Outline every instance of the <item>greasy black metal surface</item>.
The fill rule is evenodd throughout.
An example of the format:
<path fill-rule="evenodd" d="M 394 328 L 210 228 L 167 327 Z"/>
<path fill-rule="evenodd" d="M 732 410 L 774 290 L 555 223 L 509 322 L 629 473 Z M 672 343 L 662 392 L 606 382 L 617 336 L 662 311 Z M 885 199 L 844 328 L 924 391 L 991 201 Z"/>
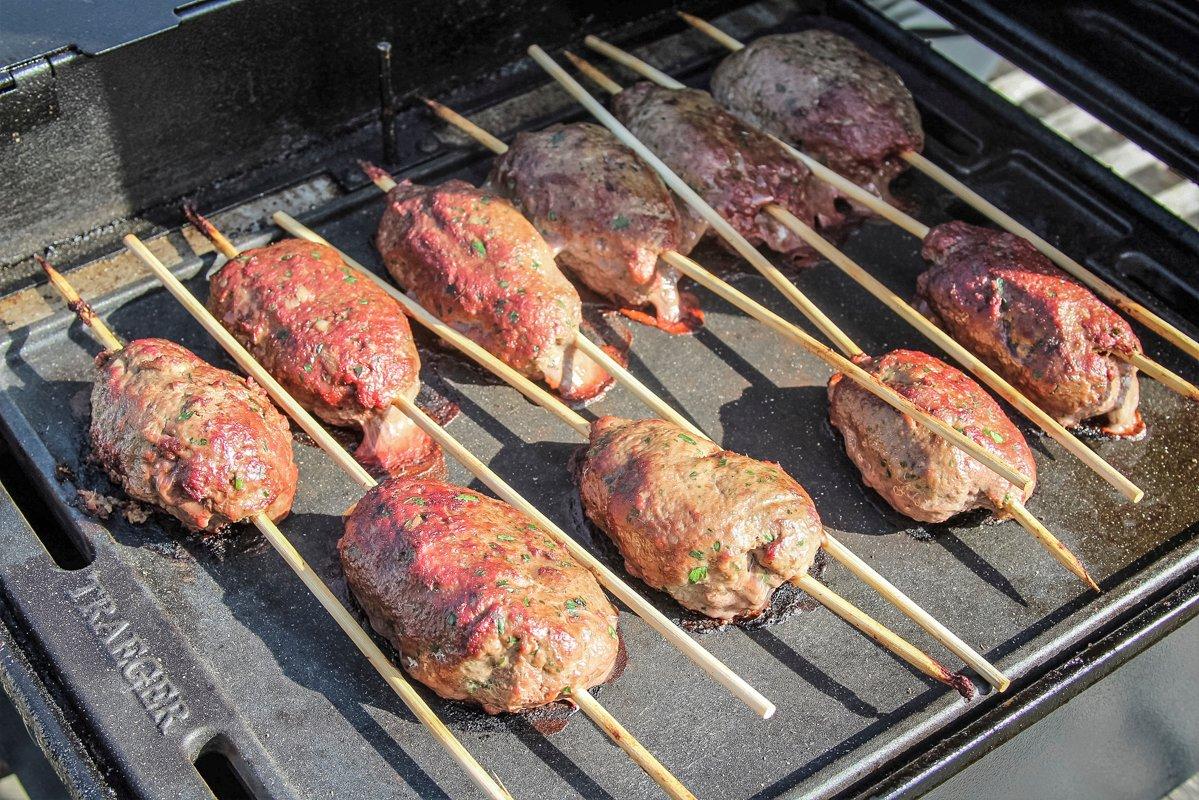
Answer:
<path fill-rule="evenodd" d="M 1034 0 L 927 0 L 925 4 L 1144 147 L 1194 181 L 1199 178 L 1199 8 L 1185 0 L 1141 0 L 1137 2 L 1095 2 L 1091 0 L 1045 3 Z"/>
<path fill-rule="evenodd" d="M 192 796 L 196 780 L 185 764 L 210 742 L 226 752 L 260 797 L 473 796 L 463 779 L 271 551 L 252 546 L 254 533 L 239 533 L 223 556 L 158 517 L 138 527 L 117 519 L 102 525 L 71 508 L 75 487 L 53 477 L 59 463 L 88 478 L 81 457 L 92 340 L 62 313 L 7 340 L 0 422 L 38 489 L 94 561 L 82 570 L 59 571 L 24 525 L 0 524 L 0 587 L 30 662 L 59 676 L 58 701 L 76 708 L 91 759 L 131 796 Z M 1199 421 L 1182 399 L 1146 383 L 1143 406 L 1151 434 L 1144 442 L 1097 442 L 1094 447 L 1147 490 L 1142 505 L 1128 506 L 1052 442 L 1031 433 L 1042 484 L 1029 506 L 1086 562 L 1107 591 L 1092 597 L 1014 524 L 980 525 L 976 519 L 927 531 L 895 515 L 864 489 L 825 419 L 823 366 L 703 292 L 709 325 L 699 336 L 679 338 L 635 327 L 631 369 L 731 449 L 779 462 L 807 487 L 831 530 L 1024 686 L 1199 570 Z M 986 726 L 1000 698 L 988 695 L 970 704 L 910 671 L 822 610 L 767 629 L 706 634 L 702 642 L 780 705 L 774 720 L 758 721 L 627 613 L 621 616 L 630 666 L 600 699 L 677 774 L 704 797 L 833 796 L 872 783 L 911 753 L 970 723 Z M 1197 320 L 1194 272 L 1199 239 L 1161 210 L 882 19 L 849 3 L 832 3 L 821 18 L 800 16 L 788 5 L 758 4 L 720 21 L 742 39 L 776 28 L 822 24 L 849 35 L 899 70 L 919 100 L 931 141 L 929 154 L 1054 241 L 1159 310 Z M 422 378 L 449 392 L 465 411 L 450 430 L 547 513 L 588 543 L 586 532 L 572 522 L 573 488 L 564 466 L 577 441 L 572 432 L 451 355 L 426 357 Z M 658 790 L 585 720 L 547 738 L 521 718 L 488 719 L 460 706 L 434 701 L 457 734 L 518 796 L 654 797 Z M 195 710 L 162 735 L 67 594 L 96 574 Z M 358 493 L 315 449 L 297 447 L 302 479 L 294 514 L 282 526 L 314 568 L 344 596 L 334 548 L 342 512 Z M 925 343 L 826 264 L 801 275 L 799 284 L 868 351 Z M 96 304 L 125 337 L 167 334 L 219 364 L 229 363 L 166 294 L 142 280 Z M 453 149 L 440 123 L 411 114 L 401 128 L 401 154 L 415 180 L 481 179 L 489 164 L 478 148 Z M 894 228 L 873 222 L 850 236 L 845 249 L 906 296 L 921 268 L 918 242 Z M 717 49 L 666 20 L 624 32 L 663 67 L 701 84 Z M 378 194 L 369 188 L 352 192 L 318 214 L 311 224 L 366 264 L 378 267 L 369 241 L 379 210 Z M 558 89 L 545 86 L 479 117 L 499 134 L 577 112 Z M 972 215 L 920 176 L 909 176 L 900 191 L 926 223 Z M 838 591 L 927 647 L 927 639 L 834 564 L 823 577 Z M 484 81 L 440 97 L 472 113 L 496 102 L 494 86 Z M 757 278 L 744 276 L 737 285 L 785 317 L 796 314 Z M 1149 354 L 1194 380 L 1195 365 L 1147 335 Z M 615 390 L 591 411 L 643 416 L 644 412 L 626 393 Z M 178 269 L 202 297 L 207 263 L 192 259 Z M 728 267 L 732 261 L 710 247 L 699 260 Z"/>

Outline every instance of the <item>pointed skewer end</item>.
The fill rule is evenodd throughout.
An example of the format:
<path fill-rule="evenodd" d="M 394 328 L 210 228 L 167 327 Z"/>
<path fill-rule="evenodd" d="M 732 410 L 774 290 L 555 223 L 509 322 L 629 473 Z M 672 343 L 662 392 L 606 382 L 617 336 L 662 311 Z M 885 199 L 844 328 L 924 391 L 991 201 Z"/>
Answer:
<path fill-rule="evenodd" d="M 946 678 L 946 683 L 956 690 L 965 700 L 972 700 L 976 695 L 976 688 L 969 678 L 964 675 L 957 673 L 947 673 Z"/>
<path fill-rule="evenodd" d="M 196 204 L 192 201 L 188 200 L 182 204 L 182 210 L 189 223 L 206 237 L 211 239 L 212 233 L 217 230 L 208 219 L 198 212 Z"/>
<path fill-rule="evenodd" d="M 359 167 L 374 184 L 382 190 L 386 192 L 395 186 L 395 182 L 391 175 L 384 169 L 369 161 L 359 159 L 358 162 Z"/>

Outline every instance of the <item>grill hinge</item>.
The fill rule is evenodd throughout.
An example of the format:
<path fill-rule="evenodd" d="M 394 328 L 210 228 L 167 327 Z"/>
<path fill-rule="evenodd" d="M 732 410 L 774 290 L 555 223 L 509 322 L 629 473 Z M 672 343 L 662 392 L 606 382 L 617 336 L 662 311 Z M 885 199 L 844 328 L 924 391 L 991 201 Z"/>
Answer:
<path fill-rule="evenodd" d="M 56 80 L 56 70 L 76 57 L 75 53 L 67 51 L 45 56 L 23 64 L 0 70 L 0 118 L 4 127 L 0 130 L 4 141 L 18 141 L 20 136 L 39 126 L 55 120 L 60 116 L 60 110 Z"/>

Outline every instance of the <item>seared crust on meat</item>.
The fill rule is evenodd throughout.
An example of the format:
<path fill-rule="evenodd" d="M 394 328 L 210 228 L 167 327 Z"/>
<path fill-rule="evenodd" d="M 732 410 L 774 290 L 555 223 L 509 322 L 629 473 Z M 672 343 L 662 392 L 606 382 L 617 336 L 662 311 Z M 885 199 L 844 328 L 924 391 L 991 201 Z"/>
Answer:
<path fill-rule="evenodd" d="M 90 433 L 93 456 L 132 498 L 158 506 L 193 530 L 213 531 L 261 512 L 277 521 L 289 513 L 298 478 L 288 423 L 256 384 L 208 364 L 180 345 L 161 339 L 139 339 L 115 353 L 105 352 L 96 357 L 97 374 L 91 397 L 92 415 Z"/>
<path fill-rule="evenodd" d="M 684 232 L 677 203 L 659 176 L 604 127 L 588 123 L 557 124 L 540 131 L 519 133 L 506 153 L 496 158 L 488 183 L 509 198 L 543 235 L 562 264 L 598 293 L 635 308 L 652 304 L 660 321 L 678 322 L 681 313 L 677 287 L 678 272 L 658 260 L 661 253 L 671 250 L 689 251 L 703 231 Z"/>
<path fill-rule="evenodd" d="M 393 479 L 370 490 L 348 514 L 338 548 L 349 586 L 375 628 L 399 650 L 405 670 L 443 697 L 477 702 L 489 713 L 522 711 L 560 699 L 573 687 L 589 688 L 605 681 L 614 670 L 619 647 L 616 612 L 591 574 L 523 513 L 502 502 L 450 484 L 431 480 Z"/>
<path fill-rule="evenodd" d="M 692 89 L 671 90 L 642 81 L 616 95 L 612 102 L 613 113 L 642 141 L 740 233 L 752 242 L 798 259 L 808 259 L 813 252 L 795 235 L 762 211 L 767 204 L 778 204 L 812 227 L 829 228 L 842 224 L 846 219 L 833 203 L 840 195 L 828 185 L 815 179 L 807 168 L 770 137 L 721 108 L 708 93 Z"/>
<path fill-rule="evenodd" d="M 288 392 L 310 411 L 332 425 L 360 427 L 365 439 L 354 455 L 362 462 L 390 473 L 426 463 L 437 451 L 436 445 L 393 405 L 399 396 L 414 401 L 419 390 L 420 362 L 408 321 L 401 307 L 378 286 L 355 272 L 332 247 L 289 238 L 266 247 L 249 250 L 226 263 L 210 280 L 209 309 Z"/>
<path fill-rule="evenodd" d="M 707 439 L 694 437 L 671 423 L 656 419 L 632 421 L 606 416 L 592 424 L 590 443 L 580 465 L 579 480 L 583 506 L 589 518 L 612 538 L 624 558 L 629 573 L 670 594 L 683 606 L 718 619 L 753 618 L 767 608 L 774 590 L 782 583 L 805 575 L 825 537 L 814 503 L 801 486 L 777 465 L 723 450 Z"/>
<path fill-rule="evenodd" d="M 897 74 L 847 39 L 829 31 L 811 30 L 761 37 L 723 60 L 713 75 L 710 89 L 718 102 L 743 119 L 786 140 L 867 189 L 885 196 L 891 179 L 907 166 L 899 154 L 923 149 L 924 135 L 914 100 Z"/>
<path fill-rule="evenodd" d="M 404 181 L 390 191 L 375 241 L 386 266 L 398 283 L 430 312 L 476 341 L 510 366 L 531 377 L 542 378 L 569 400 L 588 400 L 603 391 L 612 379 L 572 345 L 581 322 L 581 302 L 577 292 L 556 267 L 552 251 L 529 221 L 501 197 L 456 179 L 435 187 L 423 187 Z"/>
<path fill-rule="evenodd" d="M 1025 501 L 1032 493 L 1033 485 L 1022 495 L 1020 490 L 967 454 L 862 388 L 840 372 L 831 377 L 828 388 L 830 422 L 843 434 L 847 453 L 861 472 L 863 480 L 900 513 L 923 522 L 942 522 L 965 511 L 984 507 L 1003 519 L 1010 514 L 1002 509 L 1008 496 Z M 1025 439 L 996 401 L 964 373 L 925 353 L 897 349 L 861 366 L 920 409 L 953 427 L 1036 482 L 1036 464 Z"/>
<path fill-rule="evenodd" d="M 916 280 L 919 309 L 1063 425 L 1075 426 L 1094 418 L 1112 435 L 1136 436 L 1144 429 L 1138 410 L 1139 388 L 1135 369 L 1116 354 L 1141 352 L 1141 345 L 1128 323 L 1019 236 L 953 221 L 933 228 L 924 240 L 923 256 L 933 265 Z"/>

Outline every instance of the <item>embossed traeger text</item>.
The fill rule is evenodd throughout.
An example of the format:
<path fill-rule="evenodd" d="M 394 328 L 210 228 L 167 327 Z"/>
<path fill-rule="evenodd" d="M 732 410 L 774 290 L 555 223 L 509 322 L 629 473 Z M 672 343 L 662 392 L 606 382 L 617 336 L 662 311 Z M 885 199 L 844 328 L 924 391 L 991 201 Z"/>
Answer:
<path fill-rule="evenodd" d="M 150 653 L 149 648 L 132 627 L 129 621 L 119 616 L 117 605 L 94 573 L 84 585 L 66 592 L 75 610 L 86 623 L 106 652 L 116 665 L 123 679 L 162 733 L 166 733 L 172 725 L 188 718 L 190 712 L 178 689 L 169 679 L 159 659 Z"/>

